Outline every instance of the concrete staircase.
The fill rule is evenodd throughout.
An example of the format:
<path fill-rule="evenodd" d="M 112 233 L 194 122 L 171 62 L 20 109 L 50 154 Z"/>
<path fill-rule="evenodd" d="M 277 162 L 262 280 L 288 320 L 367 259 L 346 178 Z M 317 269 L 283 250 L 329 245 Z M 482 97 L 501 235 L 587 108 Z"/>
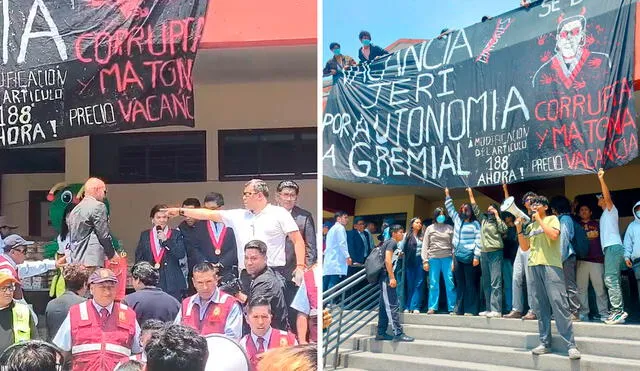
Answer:
<path fill-rule="evenodd" d="M 620 325 L 608 326 L 601 323 L 574 323 L 574 332 L 578 348 L 582 354 L 582 360 L 570 361 L 553 324 L 553 354 L 535 356 L 529 351 L 539 344 L 537 321 L 530 321 L 442 315 L 410 314 L 401 314 L 405 332 L 417 340 L 411 343 L 399 343 L 375 340 L 376 324 L 370 322 L 340 348 L 339 365 L 345 370 L 400 370 L 404 371 L 431 370 L 485 370 L 489 371 L 512 370 L 574 370 L 587 371 L 640 370 L 640 325 Z M 327 357 L 327 370 L 333 366 L 333 354 Z"/>

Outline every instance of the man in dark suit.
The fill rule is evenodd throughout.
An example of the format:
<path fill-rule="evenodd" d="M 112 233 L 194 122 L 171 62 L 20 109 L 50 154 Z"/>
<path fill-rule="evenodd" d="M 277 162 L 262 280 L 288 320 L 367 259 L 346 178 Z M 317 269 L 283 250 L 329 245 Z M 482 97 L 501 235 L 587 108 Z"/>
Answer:
<path fill-rule="evenodd" d="M 299 187 L 297 183 L 291 180 L 287 180 L 279 183 L 277 187 L 277 201 L 279 205 L 289 211 L 294 219 L 304 240 L 306 251 L 306 261 L 307 267 L 311 267 L 317 260 L 316 235 L 315 225 L 312 214 L 308 211 L 297 206 L 296 204 L 299 193 Z M 296 263 L 295 248 L 293 242 L 287 237 L 285 243 L 286 265 L 285 263 L 284 277 L 290 277 L 296 268 Z M 298 286 L 293 282 L 289 280 L 285 285 L 285 298 L 287 305 L 291 304 L 298 290 Z M 297 311 L 289 309 L 289 323 L 294 324 L 297 318 Z M 291 329 L 296 332 L 295 328 Z"/>
<path fill-rule="evenodd" d="M 347 242 L 349 253 L 353 263 L 365 264 L 364 263 L 370 251 L 371 241 L 371 237 L 368 231 L 365 230 L 366 223 L 363 218 L 357 217 L 354 220 L 353 230 L 347 231 Z M 348 277 L 361 269 L 356 266 L 351 265 L 349 269 Z"/>
<path fill-rule="evenodd" d="M 47 331 L 47 341 L 51 341 L 58 331 L 60 326 L 68 314 L 70 307 L 86 300 L 85 296 L 88 290 L 87 283 L 89 272 L 83 265 L 73 263 L 64 267 L 63 274 L 66 290 L 62 295 L 52 300 L 48 303 L 45 311 Z"/>
<path fill-rule="evenodd" d="M 195 294 L 195 288 L 193 287 L 192 276 L 192 272 L 193 268 L 198 262 L 196 258 L 200 256 L 198 253 L 199 249 L 198 240 L 198 235 L 196 231 L 196 227 L 198 223 L 198 220 L 187 217 L 179 224 L 178 228 L 183 235 L 183 239 L 187 257 L 187 296 L 191 296 Z M 200 208 L 201 206 L 200 201 L 196 198 L 186 198 L 182 204 L 182 208 Z"/>
<path fill-rule="evenodd" d="M 139 323 L 144 323 L 151 318 L 165 322 L 170 322 L 175 319 L 180 309 L 180 303 L 177 299 L 158 288 L 159 275 L 149 262 L 143 261 L 133 266 L 132 273 L 132 282 L 135 292 L 125 296 L 122 302 L 131 308 L 136 312 L 136 317 Z"/>
<path fill-rule="evenodd" d="M 221 277 L 231 273 L 237 277 L 239 276 L 238 265 L 238 257 L 236 241 L 234 230 L 223 223 L 206 220 L 201 220 L 196 223 L 194 231 L 195 248 L 193 252 L 192 262 L 196 264 L 206 261 L 212 263 L 220 263 L 223 267 L 220 272 Z M 224 204 L 224 197 L 219 193 L 208 193 L 204 199 L 204 208 L 212 210 L 217 210 L 223 208 Z"/>

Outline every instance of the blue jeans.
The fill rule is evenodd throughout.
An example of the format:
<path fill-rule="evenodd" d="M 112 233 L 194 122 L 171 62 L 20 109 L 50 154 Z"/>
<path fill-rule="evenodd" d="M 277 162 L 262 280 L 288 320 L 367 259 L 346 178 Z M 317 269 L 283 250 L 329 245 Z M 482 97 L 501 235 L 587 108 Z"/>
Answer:
<path fill-rule="evenodd" d="M 412 262 L 406 266 L 406 290 L 405 294 L 406 302 L 406 309 L 411 311 L 416 310 L 420 310 L 424 296 L 424 281 L 425 273 L 422 266 L 422 262 L 420 258 L 414 258 L 413 262 Z"/>
<path fill-rule="evenodd" d="M 513 272 L 513 263 L 508 259 L 504 259 L 502 266 L 502 272 L 504 299 L 504 307 L 505 311 L 510 312 L 512 309 L 512 300 L 513 294 L 512 290 Z"/>
<path fill-rule="evenodd" d="M 326 291 L 337 285 L 340 281 L 343 276 L 337 275 L 324 275 L 323 278 L 323 291 Z"/>
<path fill-rule="evenodd" d="M 440 284 L 439 280 L 441 271 L 443 273 L 446 290 L 448 309 L 449 312 L 453 312 L 456 304 L 456 294 L 453 280 L 452 265 L 452 257 L 447 257 L 445 258 L 433 258 L 429 260 L 429 301 L 428 306 L 429 310 L 438 310 L 439 292 Z"/>

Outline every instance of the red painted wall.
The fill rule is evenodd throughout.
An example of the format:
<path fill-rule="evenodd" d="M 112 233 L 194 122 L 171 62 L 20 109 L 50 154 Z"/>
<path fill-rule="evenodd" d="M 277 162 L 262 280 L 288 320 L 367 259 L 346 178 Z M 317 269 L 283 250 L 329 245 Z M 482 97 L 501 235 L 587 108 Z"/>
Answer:
<path fill-rule="evenodd" d="M 226 48 L 260 46 L 276 46 L 313 45 L 317 43 L 317 0 L 274 0 L 245 2 L 247 1 L 215 0 L 210 2 L 207 10 L 205 27 L 201 44 L 201 48 Z"/>

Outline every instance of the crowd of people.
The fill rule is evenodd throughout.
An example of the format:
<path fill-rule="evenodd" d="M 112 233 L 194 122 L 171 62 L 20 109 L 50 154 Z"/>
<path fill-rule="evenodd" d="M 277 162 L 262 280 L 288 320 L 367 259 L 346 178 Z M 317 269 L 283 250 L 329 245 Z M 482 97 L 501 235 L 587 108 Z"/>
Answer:
<path fill-rule="evenodd" d="M 565 196 L 557 196 L 549 200 L 543 195 L 528 192 L 521 198 L 525 211 L 503 211 L 501 206 L 492 203 L 485 211 L 477 205 L 472 188 L 467 189 L 469 200 L 456 208 L 448 189 L 445 189 L 445 207 L 435 208 L 430 223 L 417 217 L 410 220 L 408 233 L 404 233 L 404 227 L 386 221 L 378 239 L 389 261 L 381 276 L 379 340 L 413 340 L 403 335 L 397 312 L 420 314 L 426 299 L 426 314 L 436 314 L 439 310 L 441 279 L 446 289 L 446 312 L 455 315 L 531 320 L 538 320 L 541 345 L 533 350 L 534 355 L 550 352 L 551 340 L 551 318 L 555 319 L 559 333 L 569 351 L 570 359 L 580 358 L 573 335 L 572 322 L 596 320 L 611 325 L 624 323 L 626 318 L 621 287 L 621 271 L 632 268 L 640 284 L 640 201 L 633 208 L 634 220 L 627 229 L 623 239 L 620 232 L 618 212 L 604 177 L 604 170 L 599 170 L 598 175 L 602 193 L 597 196 L 597 205 L 603 210 L 599 221 L 592 219 L 594 211 L 589 204 L 572 203 Z M 346 231 L 349 215 L 338 211 L 335 224 L 323 224 L 325 238 L 323 290 L 328 290 L 355 272 L 349 268 L 361 268 L 367 257 L 373 250 L 375 228 L 365 228 L 367 221 L 356 217 L 352 231 Z M 592 316 L 589 304 L 589 282 L 594 287 L 598 313 Z M 392 317 L 393 337 L 386 334 L 388 317 Z M 504 184 L 505 206 L 514 201 Z M 394 256 L 402 256 L 395 265 L 392 261 Z"/>
<path fill-rule="evenodd" d="M 290 364 L 316 364 L 317 320 L 318 299 L 316 283 L 322 276 L 317 264 L 315 228 L 312 214 L 296 205 L 300 188 L 294 181 L 282 181 L 277 185 L 276 206 L 269 202 L 269 190 L 265 181 L 254 179 L 245 184 L 242 195 L 244 209 L 224 210 L 224 197 L 218 193 L 206 194 L 202 206 L 197 198 L 187 198 L 179 208 L 160 204 L 153 206 L 149 214 L 152 228 L 142 231 L 135 252 L 135 264 L 130 271 L 134 292 L 124 295 L 123 277 L 112 270 L 126 257 L 117 252 L 111 237 L 108 211 L 105 203 L 107 192 L 106 183 L 92 177 L 84 184 L 84 196 L 78 204 L 71 203 L 65 211 L 58 260 L 25 261 L 25 251 L 32 242 L 15 235 L 4 236 L 15 226 L 2 224 L 3 252 L 0 257 L 0 353 L 5 352 L 7 365 L 17 362 L 16 353 L 27 353 L 43 362 L 46 354 L 54 354 L 55 363 L 71 370 L 142 370 L 173 370 L 177 369 L 204 370 L 208 360 L 219 368 L 222 364 L 211 352 L 213 337 L 221 337 L 235 344 L 240 351 L 230 365 L 245 362 L 250 370 L 272 370 L 272 363 L 259 365 L 260 359 L 276 348 L 288 355 Z M 22 297 L 20 279 L 60 267 L 67 291 L 48 303 L 45 315 L 48 342 L 38 341 L 37 317 Z M 170 218 L 183 218 L 177 229 L 169 226 Z M 221 369 L 244 369 L 239 366 Z"/>

